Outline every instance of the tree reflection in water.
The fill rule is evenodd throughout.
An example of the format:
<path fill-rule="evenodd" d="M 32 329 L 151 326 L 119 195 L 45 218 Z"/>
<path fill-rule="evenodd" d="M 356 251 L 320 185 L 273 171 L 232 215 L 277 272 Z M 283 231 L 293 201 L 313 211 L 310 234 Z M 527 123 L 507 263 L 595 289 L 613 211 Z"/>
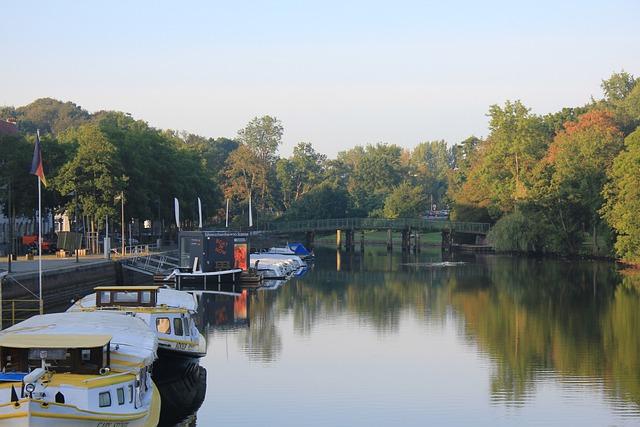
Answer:
<path fill-rule="evenodd" d="M 467 265 L 423 267 L 425 261 L 437 259 L 438 255 L 424 253 L 416 259 L 373 249 L 361 254 L 340 254 L 340 271 L 336 271 L 336 256 L 329 253 L 318 255 L 319 265 L 302 280 L 293 280 L 277 290 L 250 293 L 249 327 L 244 328 L 236 335 L 249 359 L 270 363 L 277 359 L 282 351 L 282 339 L 278 327 L 280 318 L 291 314 L 295 333 L 303 336 L 312 334 L 316 325 L 339 316 L 349 316 L 362 325 L 374 329 L 380 334 L 393 334 L 398 331 L 401 315 L 409 314 L 430 327 L 440 327 L 450 315 L 459 325 L 460 336 L 474 345 L 492 361 L 491 401 L 497 404 L 521 405 L 533 395 L 538 384 L 551 378 L 572 387 L 603 388 L 610 397 L 640 405 L 640 339 L 637 332 L 640 321 L 640 299 L 638 279 L 619 276 L 613 264 L 601 262 L 546 260 L 489 255 L 472 257 Z"/>

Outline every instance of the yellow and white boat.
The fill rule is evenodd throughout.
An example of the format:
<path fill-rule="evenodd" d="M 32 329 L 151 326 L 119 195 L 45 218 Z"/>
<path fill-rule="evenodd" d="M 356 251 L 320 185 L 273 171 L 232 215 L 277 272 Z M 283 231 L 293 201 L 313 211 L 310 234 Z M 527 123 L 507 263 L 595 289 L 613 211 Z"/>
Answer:
<path fill-rule="evenodd" d="M 38 315 L 0 332 L 0 426 L 104 426 L 149 427 L 158 425 L 160 412 L 160 395 L 151 378 L 151 367 L 156 357 L 157 339 L 140 319 L 97 312 Z"/>
<path fill-rule="evenodd" d="M 195 320 L 198 305 L 194 295 L 189 293 L 159 286 L 103 286 L 94 288 L 95 292 L 79 300 L 69 308 L 67 312 L 84 311 L 98 311 L 129 315 L 142 319 L 157 336 L 160 360 L 167 357 L 196 358 L 205 356 L 207 351 L 205 337 L 198 331 Z"/>

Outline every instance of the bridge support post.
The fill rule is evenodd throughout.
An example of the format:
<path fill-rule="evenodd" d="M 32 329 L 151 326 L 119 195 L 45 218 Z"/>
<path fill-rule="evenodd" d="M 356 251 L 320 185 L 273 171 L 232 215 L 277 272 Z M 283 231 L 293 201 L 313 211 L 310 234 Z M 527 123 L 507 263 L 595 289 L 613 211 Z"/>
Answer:
<path fill-rule="evenodd" d="M 447 252 L 451 252 L 453 243 L 453 234 L 452 230 L 443 230 L 442 233 L 442 243 L 441 250 Z"/>
<path fill-rule="evenodd" d="M 410 229 L 403 229 L 402 232 L 402 239 L 401 245 L 403 253 L 404 252 L 408 252 L 410 249 Z"/>
<path fill-rule="evenodd" d="M 354 231 L 352 230 L 345 230 L 346 238 L 346 250 L 349 252 L 353 252 L 355 247 L 354 240 Z"/>
<path fill-rule="evenodd" d="M 365 235 L 364 230 L 361 230 L 360 233 L 360 248 L 361 252 L 364 252 L 365 244 Z"/>
<path fill-rule="evenodd" d="M 342 246 L 342 233 L 340 229 L 337 229 L 336 232 L 336 248 L 337 250 L 341 250 Z"/>
<path fill-rule="evenodd" d="M 414 253 L 416 253 L 420 252 L 420 235 L 417 231 L 414 236 L 414 245 L 413 249 Z"/>
<path fill-rule="evenodd" d="M 393 247 L 392 235 L 392 231 L 393 230 L 389 229 L 387 231 L 387 251 L 392 251 Z"/>

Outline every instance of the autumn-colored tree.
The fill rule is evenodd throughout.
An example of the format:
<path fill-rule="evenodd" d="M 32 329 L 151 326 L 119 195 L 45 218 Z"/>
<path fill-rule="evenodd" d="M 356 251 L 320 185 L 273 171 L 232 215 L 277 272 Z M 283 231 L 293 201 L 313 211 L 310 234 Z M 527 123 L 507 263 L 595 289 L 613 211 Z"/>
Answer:
<path fill-rule="evenodd" d="M 582 239 L 580 234 L 585 227 L 592 231 L 594 253 L 598 250 L 597 230 L 602 225 L 598 212 L 603 203 L 602 190 L 607 178 L 606 174 L 616 156 L 622 148 L 623 134 L 615 124 L 613 115 L 610 111 L 593 110 L 580 116 L 577 121 L 565 123 L 564 129 L 557 134 L 549 148 L 546 156 L 541 162 L 538 169 L 541 183 L 537 186 L 534 201 L 546 208 L 548 221 L 558 224 L 557 230 L 565 236 L 569 251 L 577 252 Z"/>

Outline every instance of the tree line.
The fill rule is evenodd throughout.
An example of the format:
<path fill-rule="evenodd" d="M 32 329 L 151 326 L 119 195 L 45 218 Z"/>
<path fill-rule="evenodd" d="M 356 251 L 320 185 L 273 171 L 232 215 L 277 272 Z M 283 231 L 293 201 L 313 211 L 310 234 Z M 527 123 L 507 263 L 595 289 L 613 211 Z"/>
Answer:
<path fill-rule="evenodd" d="M 102 217 L 118 217 L 117 195 L 125 194 L 128 218 L 149 219 L 172 219 L 173 196 L 181 200 L 182 216 L 188 221 L 196 219 L 196 198 L 201 197 L 207 222 L 213 226 L 224 223 L 226 198 L 230 201 L 232 225 L 246 225 L 248 201 L 251 196 L 258 221 L 370 216 L 391 218 L 423 216 L 434 207 L 451 209 L 451 219 L 494 223 L 490 238 L 499 250 L 607 255 L 615 254 L 627 260 L 640 261 L 640 227 L 634 213 L 640 210 L 638 167 L 640 163 L 640 80 L 623 71 L 602 82 L 604 97 L 546 115 L 536 115 L 519 100 L 489 107 L 489 135 L 484 139 L 473 136 L 453 145 L 441 140 L 424 142 L 409 150 L 388 142 L 358 146 L 341 152 L 333 160 L 318 152 L 310 142 L 298 142 L 289 158 L 278 156 L 284 130 L 283 122 L 272 116 L 255 117 L 232 138 L 208 138 L 185 132 L 157 129 L 122 112 L 102 111 L 91 114 L 76 104 L 45 98 L 19 108 L 0 107 L 0 118 L 15 118 L 22 133 L 17 136 L 3 136 L 0 146 L 2 156 L 1 187 L 9 190 L 18 213 L 32 215 L 34 182 L 27 174 L 36 128 L 41 130 L 46 173 L 52 182 L 44 203 L 53 211 L 73 210 L 76 195 L 82 214 L 99 224 Z"/>

